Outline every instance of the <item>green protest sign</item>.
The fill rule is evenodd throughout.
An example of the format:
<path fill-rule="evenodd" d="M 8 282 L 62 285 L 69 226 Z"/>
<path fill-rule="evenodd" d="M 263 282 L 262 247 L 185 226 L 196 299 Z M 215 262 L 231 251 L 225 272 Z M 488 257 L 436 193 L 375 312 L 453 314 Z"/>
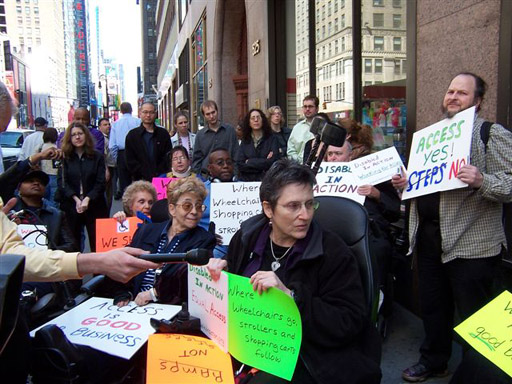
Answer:
<path fill-rule="evenodd" d="M 229 328 L 229 351 L 234 357 L 248 365 L 288 380 L 292 378 L 298 358 L 302 336 L 301 318 L 297 307 L 292 298 L 287 295 L 279 289 L 272 288 L 260 295 L 253 290 L 248 278 L 228 273 L 229 287 L 229 304 L 228 308 Z"/>

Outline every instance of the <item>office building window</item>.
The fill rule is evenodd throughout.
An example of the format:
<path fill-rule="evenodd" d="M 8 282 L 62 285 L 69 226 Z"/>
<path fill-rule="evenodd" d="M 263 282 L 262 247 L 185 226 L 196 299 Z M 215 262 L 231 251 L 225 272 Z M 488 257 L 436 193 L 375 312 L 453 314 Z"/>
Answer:
<path fill-rule="evenodd" d="M 339 28 L 339 19 L 337 18 L 335 18 L 334 24 L 335 32 L 338 32 Z"/>
<path fill-rule="evenodd" d="M 341 28 L 345 28 L 345 14 L 342 14 L 341 17 Z"/>
<path fill-rule="evenodd" d="M 402 18 L 400 14 L 393 14 L 393 28 L 401 28 L 402 24 Z"/>
<path fill-rule="evenodd" d="M 374 50 L 384 50 L 384 37 L 380 36 L 374 36 Z"/>
<path fill-rule="evenodd" d="M 373 27 L 384 27 L 384 14 L 382 13 L 374 13 L 373 16 Z"/>
<path fill-rule="evenodd" d="M 373 0 L 373 6 L 376 7 L 383 7 L 384 5 L 384 0 Z"/>
<path fill-rule="evenodd" d="M 382 73 L 383 71 L 383 63 L 382 59 L 375 59 L 375 73 Z"/>
<path fill-rule="evenodd" d="M 370 59 L 365 59 L 364 61 L 365 73 L 372 73 L 372 60 Z"/>
<path fill-rule="evenodd" d="M 401 64 L 400 60 L 395 60 L 394 63 L 394 74 L 396 75 L 400 75 L 401 71 Z"/>
<path fill-rule="evenodd" d="M 394 37 L 393 40 L 393 50 L 396 51 L 401 51 L 402 47 L 401 41 L 401 37 Z"/>

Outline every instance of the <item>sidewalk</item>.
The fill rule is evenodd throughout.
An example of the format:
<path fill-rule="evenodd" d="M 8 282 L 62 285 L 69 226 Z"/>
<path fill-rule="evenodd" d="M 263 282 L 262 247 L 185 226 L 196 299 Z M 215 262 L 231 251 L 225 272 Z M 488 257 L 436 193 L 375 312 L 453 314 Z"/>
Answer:
<path fill-rule="evenodd" d="M 395 384 L 408 383 L 400 377 L 402 370 L 416 363 L 419 357 L 419 348 L 421 344 L 423 336 L 423 327 L 421 319 L 400 305 L 395 303 L 393 309 L 393 315 L 386 340 L 383 342 L 381 367 L 383 376 L 381 384 Z M 457 344 L 453 342 L 453 352 L 448 368 L 450 373 L 454 372 L 461 358 L 461 347 Z M 452 375 L 442 378 L 433 378 L 426 381 L 429 384 L 441 384 L 449 383 Z"/>

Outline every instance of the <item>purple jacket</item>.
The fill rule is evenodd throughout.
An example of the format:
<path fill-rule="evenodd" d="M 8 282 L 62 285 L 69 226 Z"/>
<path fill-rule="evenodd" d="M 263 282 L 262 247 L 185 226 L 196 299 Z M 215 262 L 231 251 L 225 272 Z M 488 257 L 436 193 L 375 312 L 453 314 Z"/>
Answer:
<path fill-rule="evenodd" d="M 97 129 L 93 127 L 89 126 L 89 130 L 92 136 L 93 136 L 94 146 L 95 150 L 96 150 L 101 153 L 104 153 L 104 137 L 102 133 Z M 64 131 L 59 134 L 57 141 L 57 147 L 61 149 L 61 142 L 64 135 L 65 131 Z"/>

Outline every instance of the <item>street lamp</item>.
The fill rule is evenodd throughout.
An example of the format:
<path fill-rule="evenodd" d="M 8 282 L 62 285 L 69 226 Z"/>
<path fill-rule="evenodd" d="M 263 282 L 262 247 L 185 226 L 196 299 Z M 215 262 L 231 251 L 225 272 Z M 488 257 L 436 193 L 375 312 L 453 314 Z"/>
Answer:
<path fill-rule="evenodd" d="M 105 103 L 103 103 L 103 113 L 105 118 L 109 118 L 109 108 L 108 81 L 108 77 L 105 75 L 103 74 L 99 76 L 98 89 L 102 89 L 101 81 L 103 77 L 105 81 L 106 105 L 106 107 L 105 108 Z"/>

